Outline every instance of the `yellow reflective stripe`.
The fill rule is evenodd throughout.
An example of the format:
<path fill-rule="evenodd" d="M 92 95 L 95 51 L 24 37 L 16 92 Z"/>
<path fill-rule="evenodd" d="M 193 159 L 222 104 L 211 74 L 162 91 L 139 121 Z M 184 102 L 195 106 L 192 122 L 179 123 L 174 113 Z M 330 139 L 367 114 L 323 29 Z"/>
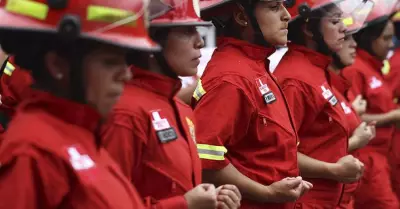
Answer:
<path fill-rule="evenodd" d="M 90 21 L 95 21 L 112 23 L 120 21 L 128 18 L 134 15 L 134 13 L 130 11 L 121 9 L 107 7 L 101 6 L 90 5 L 87 9 L 87 20 Z M 134 21 L 130 23 L 127 25 L 136 26 L 136 22 Z"/>
<path fill-rule="evenodd" d="M 44 20 L 46 19 L 48 14 L 49 8 L 46 4 L 34 1 L 28 0 L 8 0 L 5 7 L 6 10 L 17 14 L 32 17 L 40 20 Z"/>
<path fill-rule="evenodd" d="M 10 76 L 11 76 L 13 72 L 15 69 L 15 68 L 11 63 L 7 62 L 6 66 L 3 72 L 7 75 Z"/>
<path fill-rule="evenodd" d="M 223 146 L 218 146 L 203 144 L 197 144 L 197 148 L 198 150 L 199 156 L 201 159 L 216 160 L 224 160 L 225 158 L 224 156 L 226 152 L 227 154 L 227 149 Z"/>
<path fill-rule="evenodd" d="M 353 18 L 352 17 L 348 17 L 346 19 L 345 17 L 342 21 L 346 27 L 347 26 L 354 24 Z"/>
<path fill-rule="evenodd" d="M 214 151 L 222 152 L 227 153 L 227 149 L 223 146 L 219 146 L 204 144 L 197 144 L 197 148 L 200 149 Z"/>
<path fill-rule="evenodd" d="M 193 96 L 196 100 L 196 101 L 200 100 L 201 97 L 205 95 L 203 94 L 206 94 L 206 92 L 203 87 L 202 84 L 201 78 L 200 80 L 199 78 L 197 86 L 193 94 Z"/>
<path fill-rule="evenodd" d="M 381 71 L 383 75 L 388 75 L 390 71 L 390 62 L 388 60 L 384 60 L 383 62 L 384 66 L 382 67 Z"/>
<path fill-rule="evenodd" d="M 200 159 L 215 160 L 225 160 L 225 157 L 223 156 L 218 156 L 207 154 L 203 154 L 199 153 L 199 157 Z"/>

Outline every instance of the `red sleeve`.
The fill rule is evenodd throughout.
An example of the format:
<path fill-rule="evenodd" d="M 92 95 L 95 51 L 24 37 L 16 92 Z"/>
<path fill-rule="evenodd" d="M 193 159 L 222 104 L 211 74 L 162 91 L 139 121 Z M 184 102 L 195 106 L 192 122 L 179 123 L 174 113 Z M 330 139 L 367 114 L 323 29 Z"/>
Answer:
<path fill-rule="evenodd" d="M 51 160 L 51 156 L 37 156 L 33 157 L 28 154 L 24 153 L 9 160 L 3 163 L 0 169 L 0 208 L 25 209 L 58 208 L 69 189 L 68 176 L 64 173 L 65 169 L 62 165 L 62 162 L 55 162 Z"/>
<path fill-rule="evenodd" d="M 111 156 L 117 163 L 121 168 L 123 172 L 126 176 L 131 182 L 134 177 L 134 172 L 138 167 L 141 161 L 142 151 L 144 147 L 144 143 L 146 138 L 146 133 L 141 129 L 142 125 L 140 124 L 148 124 L 142 121 L 141 121 L 139 117 L 134 119 L 129 115 L 116 113 L 111 115 L 108 123 L 104 127 L 102 134 L 103 142 L 104 146 Z"/>
<path fill-rule="evenodd" d="M 348 97 L 347 99 L 351 102 L 354 100 L 357 95 L 362 95 L 366 99 L 365 90 L 367 88 L 366 83 L 364 79 L 364 77 L 357 69 L 351 68 L 347 68 L 343 70 L 342 71 L 342 76 L 346 78 L 351 84 L 351 86 L 346 96 Z"/>
<path fill-rule="evenodd" d="M 298 132 L 304 124 L 306 120 L 312 120 L 313 115 L 317 115 L 317 109 L 318 109 L 317 105 L 313 105 L 315 101 L 319 101 L 312 98 L 314 94 L 309 90 L 305 86 L 305 84 L 292 80 L 289 80 L 284 82 L 281 86 L 287 101 L 289 107 L 291 112 L 291 114 L 295 124 L 296 130 Z"/>
<path fill-rule="evenodd" d="M 140 117 L 134 117 L 129 115 L 116 113 L 111 115 L 108 123 L 103 128 L 102 134 L 104 146 L 112 157 L 120 166 L 122 170 L 132 183 L 135 177 L 134 174 L 139 168 L 142 157 L 142 150 L 146 148 L 147 130 L 146 126 L 149 124 L 145 121 L 141 120 Z M 146 209 L 173 209 L 178 208 L 185 209 L 188 207 L 185 199 L 181 196 L 172 197 L 160 200 L 156 200 L 151 197 L 144 197 Z"/>
<path fill-rule="evenodd" d="M 205 94 L 200 98 L 199 102 L 195 105 L 194 114 L 196 122 L 196 136 L 198 144 L 197 143 L 200 158 L 202 159 L 202 166 L 206 169 L 222 169 L 230 163 L 229 159 L 225 158 L 225 153 L 229 151 L 229 147 L 233 145 L 240 140 L 246 135 L 252 116 L 255 111 L 255 108 L 246 94 L 245 91 L 235 85 L 228 82 L 223 82 L 210 90 L 206 88 L 204 90 Z"/>

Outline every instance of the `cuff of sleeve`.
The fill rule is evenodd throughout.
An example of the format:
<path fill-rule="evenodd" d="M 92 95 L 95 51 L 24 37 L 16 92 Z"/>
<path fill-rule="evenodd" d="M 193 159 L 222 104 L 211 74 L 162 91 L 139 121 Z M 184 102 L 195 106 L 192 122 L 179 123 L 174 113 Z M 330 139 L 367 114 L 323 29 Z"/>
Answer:
<path fill-rule="evenodd" d="M 201 159 L 202 165 L 202 169 L 219 170 L 225 168 L 228 164 L 229 166 L 230 162 L 229 160 L 225 158 L 224 160 L 215 160 Z"/>
<path fill-rule="evenodd" d="M 186 199 L 183 197 L 185 196 L 175 196 L 170 198 L 161 200 L 158 205 L 159 205 L 159 208 L 166 209 L 173 209 L 177 208 L 182 209 L 188 209 L 188 205 Z"/>

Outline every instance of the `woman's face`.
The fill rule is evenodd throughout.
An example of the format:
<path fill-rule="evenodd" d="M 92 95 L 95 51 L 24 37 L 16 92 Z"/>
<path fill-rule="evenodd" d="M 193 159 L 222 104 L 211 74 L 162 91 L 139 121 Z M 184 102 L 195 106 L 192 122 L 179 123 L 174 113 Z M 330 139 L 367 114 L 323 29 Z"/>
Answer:
<path fill-rule="evenodd" d="M 84 57 L 83 64 L 86 92 L 86 99 L 88 103 L 96 107 L 99 113 L 104 117 L 108 115 L 114 105 L 118 100 L 123 91 L 125 82 L 131 79 L 132 75 L 126 63 L 126 51 L 115 47 L 104 46 L 90 52 Z"/>
<path fill-rule="evenodd" d="M 338 7 L 334 7 L 328 11 L 325 16 L 321 19 L 320 24 L 320 30 L 324 40 L 330 50 L 334 52 L 338 52 L 342 47 L 344 42 L 345 36 L 346 28 L 343 22 L 342 21 L 342 12 Z"/>
<path fill-rule="evenodd" d="M 256 6 L 255 11 L 255 16 L 259 25 L 261 31 L 266 42 L 274 46 L 282 46 L 287 44 L 288 27 L 288 23 L 291 17 L 289 13 L 284 6 L 282 1 L 276 1 L 259 1 Z"/>
<path fill-rule="evenodd" d="M 204 46 L 204 42 L 202 38 L 198 32 L 195 26 L 187 26 L 183 27 L 175 27 L 170 29 L 167 38 L 163 53 L 165 58 L 167 62 L 175 73 L 179 76 L 192 76 L 197 74 L 197 66 L 199 65 L 201 56 L 200 49 Z"/>
<path fill-rule="evenodd" d="M 338 52 L 337 50 L 337 55 L 338 55 L 343 65 L 348 66 L 353 64 L 356 56 L 356 52 L 357 44 L 354 39 L 352 35 L 347 35 L 344 40 L 342 50 L 341 48 Z"/>
<path fill-rule="evenodd" d="M 388 21 L 388 22 L 381 35 L 376 39 L 372 41 L 371 46 L 372 50 L 377 57 L 382 60 L 385 60 L 391 48 L 394 47 L 393 39 L 394 33 L 394 25 L 392 21 Z"/>

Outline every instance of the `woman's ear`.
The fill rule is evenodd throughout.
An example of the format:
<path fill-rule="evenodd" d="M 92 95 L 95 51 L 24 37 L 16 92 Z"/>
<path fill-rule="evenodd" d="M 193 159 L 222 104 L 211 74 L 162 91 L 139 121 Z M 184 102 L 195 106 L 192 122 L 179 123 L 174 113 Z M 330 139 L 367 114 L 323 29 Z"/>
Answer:
<path fill-rule="evenodd" d="M 309 27 L 307 27 L 308 23 L 306 22 L 301 28 L 303 33 L 304 33 L 306 38 L 308 39 L 312 39 L 313 38 L 313 34 L 310 30 L 306 29 Z"/>
<path fill-rule="evenodd" d="M 44 63 L 46 68 L 51 76 L 54 80 L 62 80 L 69 71 L 69 65 L 66 59 L 63 58 L 53 51 L 47 53 L 46 54 L 44 58 Z"/>
<path fill-rule="evenodd" d="M 233 15 L 235 22 L 239 25 L 243 27 L 247 27 L 249 22 L 249 19 L 245 13 L 245 11 L 242 5 L 238 4 L 237 5 L 237 9 L 234 10 Z"/>

